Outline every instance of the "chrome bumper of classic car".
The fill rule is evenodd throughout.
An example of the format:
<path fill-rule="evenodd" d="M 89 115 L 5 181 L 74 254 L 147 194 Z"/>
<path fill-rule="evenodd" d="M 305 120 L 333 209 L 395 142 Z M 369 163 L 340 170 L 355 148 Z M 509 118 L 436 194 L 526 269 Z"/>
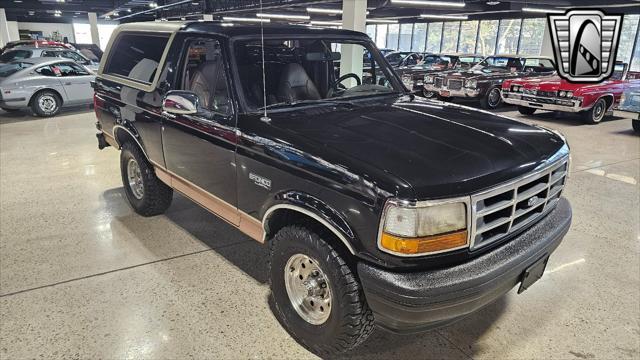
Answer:
<path fill-rule="evenodd" d="M 552 97 L 543 97 L 507 91 L 502 91 L 503 101 L 508 104 L 523 106 L 533 108 L 553 111 L 576 112 L 587 110 L 589 108 L 582 107 L 582 102 L 578 99 L 571 99 Z"/>

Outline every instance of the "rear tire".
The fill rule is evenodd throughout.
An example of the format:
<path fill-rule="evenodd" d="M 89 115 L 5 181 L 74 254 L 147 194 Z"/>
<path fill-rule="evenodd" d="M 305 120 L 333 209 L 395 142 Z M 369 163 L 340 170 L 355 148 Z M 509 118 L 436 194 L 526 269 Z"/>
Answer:
<path fill-rule="evenodd" d="M 524 106 L 518 106 L 518 112 L 524 115 L 533 115 L 536 111 L 537 109 Z"/>
<path fill-rule="evenodd" d="M 37 93 L 32 99 L 31 104 L 31 108 L 33 112 L 37 115 L 41 117 L 49 117 L 57 115 L 60 111 L 60 108 L 62 104 L 62 100 L 60 98 L 55 92 L 49 90 L 45 90 Z"/>
<path fill-rule="evenodd" d="M 313 352 L 323 357 L 342 353 L 354 348 L 368 337 L 374 328 L 373 315 L 367 304 L 358 278 L 339 253 L 318 234 L 302 226 L 292 225 L 281 229 L 270 242 L 271 257 L 270 264 L 271 293 L 276 315 L 287 331 L 301 344 Z"/>
<path fill-rule="evenodd" d="M 157 178 L 154 169 L 138 146 L 129 142 L 122 145 L 122 150 L 120 155 L 121 163 L 121 171 L 124 189 L 129 202 L 136 213 L 146 217 L 158 215 L 164 213 L 171 203 L 173 194 L 173 190 Z"/>
<path fill-rule="evenodd" d="M 582 112 L 582 117 L 585 123 L 593 125 L 600 123 L 603 119 L 606 113 L 607 107 L 605 99 L 601 98 L 596 101 L 596 102 L 589 110 Z"/>
<path fill-rule="evenodd" d="M 632 127 L 635 132 L 640 133 L 640 120 L 632 120 Z"/>

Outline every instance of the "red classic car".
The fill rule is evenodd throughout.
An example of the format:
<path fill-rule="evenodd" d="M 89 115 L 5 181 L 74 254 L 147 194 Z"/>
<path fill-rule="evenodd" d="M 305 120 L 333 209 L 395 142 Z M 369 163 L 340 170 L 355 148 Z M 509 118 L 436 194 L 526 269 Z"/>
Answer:
<path fill-rule="evenodd" d="M 633 84 L 640 85 L 640 79 L 627 80 L 627 73 L 628 67 L 626 63 L 617 63 L 614 68 L 614 72 L 608 80 L 596 84 L 574 83 L 562 79 L 556 75 L 544 77 L 521 79 L 513 79 L 504 81 L 502 85 L 502 96 L 505 103 L 517 105 L 520 113 L 531 116 L 537 109 L 566 112 L 580 113 L 585 121 L 590 124 L 597 124 L 607 115 L 612 114 L 613 110 L 620 101 L 620 97 L 626 88 Z"/>

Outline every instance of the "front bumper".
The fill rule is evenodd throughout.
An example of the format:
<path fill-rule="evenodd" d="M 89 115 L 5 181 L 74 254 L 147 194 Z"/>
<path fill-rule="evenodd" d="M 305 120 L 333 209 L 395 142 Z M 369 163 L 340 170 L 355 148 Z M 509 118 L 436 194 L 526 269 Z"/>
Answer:
<path fill-rule="evenodd" d="M 556 249 L 569 229 L 571 223 L 572 213 L 570 205 L 566 199 L 561 198 L 555 209 L 527 230 L 500 247 L 493 250 L 468 262 L 449 268 L 419 272 L 403 273 L 384 270 L 362 262 L 358 264 L 358 271 L 366 297 L 378 325 L 393 332 L 408 333 L 426 330 L 449 324 L 469 314 L 494 301 L 506 293 L 521 281 L 524 270 L 540 259 L 549 255 Z"/>
<path fill-rule="evenodd" d="M 424 90 L 429 91 L 448 97 L 476 98 L 480 96 L 480 92 L 478 89 L 462 88 L 457 90 L 453 90 L 443 85 L 442 87 L 437 87 L 433 84 L 424 84 Z M 448 92 L 448 95 L 444 95 L 442 94 L 447 92 Z"/>
<path fill-rule="evenodd" d="M 551 111 L 572 112 L 579 112 L 589 109 L 581 107 L 581 101 L 576 99 L 567 99 L 543 97 L 518 93 L 502 91 L 502 98 L 505 103 L 515 105 Z M 562 104 L 557 102 L 562 101 L 566 103 Z"/>
<path fill-rule="evenodd" d="M 634 120 L 640 120 L 640 113 L 638 112 L 623 110 L 621 110 L 617 109 L 619 110 L 614 110 L 614 115 L 620 117 L 626 118 Z"/>

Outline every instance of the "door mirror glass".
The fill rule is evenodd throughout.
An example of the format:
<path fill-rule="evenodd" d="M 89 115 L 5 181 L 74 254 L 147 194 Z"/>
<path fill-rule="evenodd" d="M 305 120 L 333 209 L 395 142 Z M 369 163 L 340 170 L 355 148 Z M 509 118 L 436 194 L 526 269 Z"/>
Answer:
<path fill-rule="evenodd" d="M 188 91 L 169 91 L 163 101 L 163 111 L 171 114 L 188 115 L 194 115 L 199 113 L 200 104 L 200 100 L 195 93 Z"/>

